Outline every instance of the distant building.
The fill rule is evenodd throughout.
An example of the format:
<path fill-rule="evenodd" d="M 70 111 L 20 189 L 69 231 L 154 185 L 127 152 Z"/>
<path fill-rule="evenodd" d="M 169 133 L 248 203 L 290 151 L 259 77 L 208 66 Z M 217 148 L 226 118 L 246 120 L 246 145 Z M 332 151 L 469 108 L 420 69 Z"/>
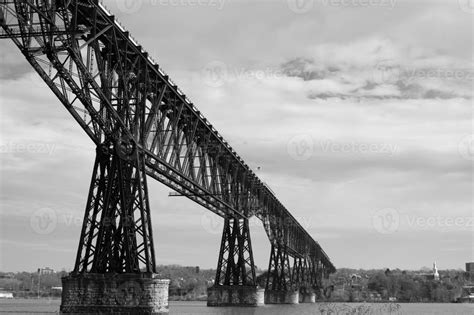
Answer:
<path fill-rule="evenodd" d="M 352 274 L 351 277 L 351 279 L 353 282 L 361 280 L 362 276 L 361 276 L 357 274 Z"/>
<path fill-rule="evenodd" d="M 466 272 L 472 274 L 470 275 L 474 274 L 474 262 L 466 262 Z"/>
<path fill-rule="evenodd" d="M 381 294 L 375 291 L 371 291 L 370 293 L 369 291 L 368 300 L 371 301 L 382 301 L 382 297 Z"/>
<path fill-rule="evenodd" d="M 461 295 L 462 296 L 457 299 L 457 302 L 462 303 L 474 303 L 474 285 L 466 285 L 468 286 L 463 286 Z"/>
<path fill-rule="evenodd" d="M 13 293 L 4 291 L 0 291 L 0 299 L 13 299 Z"/>
<path fill-rule="evenodd" d="M 438 271 L 436 264 L 436 262 L 434 262 L 433 265 L 433 276 L 434 280 L 439 280 L 440 277 Z"/>
<path fill-rule="evenodd" d="M 425 277 L 428 280 L 433 280 L 438 281 L 440 279 L 440 275 L 439 275 L 436 263 L 435 261 L 433 264 L 432 272 L 430 273 L 421 274 L 421 276 Z"/>
<path fill-rule="evenodd" d="M 38 268 L 38 273 L 42 274 L 40 275 L 46 275 L 55 273 L 54 272 L 54 270 L 48 267 L 44 267 L 46 268 Z"/>

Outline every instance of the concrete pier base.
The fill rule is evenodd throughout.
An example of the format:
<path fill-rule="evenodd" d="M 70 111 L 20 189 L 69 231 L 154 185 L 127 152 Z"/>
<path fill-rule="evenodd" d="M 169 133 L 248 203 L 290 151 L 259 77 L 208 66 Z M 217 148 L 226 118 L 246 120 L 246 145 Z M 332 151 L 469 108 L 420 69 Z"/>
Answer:
<path fill-rule="evenodd" d="M 315 303 L 316 301 L 316 294 L 313 292 L 306 292 L 304 293 L 300 292 L 299 297 L 300 304 L 301 303 Z"/>
<path fill-rule="evenodd" d="M 264 289 L 261 289 L 256 286 L 229 286 L 215 285 L 207 290 L 208 295 L 207 302 L 207 306 L 259 306 L 264 305 Z"/>
<path fill-rule="evenodd" d="M 159 279 L 156 274 L 146 273 L 141 274 L 87 274 L 76 276 L 69 276 L 62 278 L 62 283 L 63 289 L 60 310 L 60 314 L 112 314 L 116 315 L 147 314 L 169 314 L 168 301 L 168 289 L 170 280 L 166 279 Z"/>
<path fill-rule="evenodd" d="M 278 291 L 269 290 L 265 291 L 265 304 L 298 304 L 299 302 L 299 292 L 297 291 Z"/>

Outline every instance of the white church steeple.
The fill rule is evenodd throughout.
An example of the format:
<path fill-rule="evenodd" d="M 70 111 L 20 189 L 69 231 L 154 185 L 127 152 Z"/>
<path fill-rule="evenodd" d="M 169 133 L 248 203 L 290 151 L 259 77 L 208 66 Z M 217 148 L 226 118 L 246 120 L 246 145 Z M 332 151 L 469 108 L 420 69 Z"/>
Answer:
<path fill-rule="evenodd" d="M 434 280 L 439 280 L 439 275 L 436 263 L 435 261 L 433 264 L 433 274 Z"/>

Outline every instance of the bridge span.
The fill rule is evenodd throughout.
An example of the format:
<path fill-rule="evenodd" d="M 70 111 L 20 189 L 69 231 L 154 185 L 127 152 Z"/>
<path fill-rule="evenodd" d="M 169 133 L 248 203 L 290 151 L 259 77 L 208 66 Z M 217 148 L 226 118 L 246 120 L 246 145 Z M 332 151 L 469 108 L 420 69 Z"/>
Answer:
<path fill-rule="evenodd" d="M 30 64 L 97 147 L 95 160 L 74 269 L 63 281 L 64 290 L 61 307 L 62 313 L 93 312 L 129 312 L 133 310 L 151 314 L 167 311 L 167 281 L 157 277 L 147 182 L 151 177 L 223 218 L 224 226 L 214 286 L 209 289 L 208 305 L 259 305 L 263 303 L 286 303 L 313 302 L 323 287 L 323 280 L 336 269 L 322 248 L 257 176 L 188 98 L 144 49 L 104 6 L 96 0 L 1 0 L 0 7 L 1 38 L 10 38 Z M 271 246 L 265 291 L 257 286 L 248 219 L 254 215 L 262 221 Z"/>

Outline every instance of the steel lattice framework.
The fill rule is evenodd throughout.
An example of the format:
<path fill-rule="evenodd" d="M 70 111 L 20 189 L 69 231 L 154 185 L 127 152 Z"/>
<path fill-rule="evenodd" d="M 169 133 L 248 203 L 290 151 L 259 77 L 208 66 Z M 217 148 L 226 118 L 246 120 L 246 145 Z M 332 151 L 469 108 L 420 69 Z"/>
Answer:
<path fill-rule="evenodd" d="M 218 281 L 228 283 L 254 282 L 253 262 L 249 236 L 246 244 L 231 240 L 248 236 L 248 219 L 255 215 L 262 221 L 272 246 L 268 284 L 276 288 L 284 288 L 293 275 L 289 271 L 289 256 L 300 260 L 309 272 L 305 279 L 313 284 L 320 275 L 334 272 L 335 268 L 321 247 L 298 222 L 173 82 L 169 77 L 105 7 L 96 0 L 1 0 L 0 10 L 1 38 L 11 38 L 27 60 L 96 145 L 98 151 L 93 173 L 75 269 L 75 273 L 116 271 L 123 272 L 139 272 L 141 267 L 153 272 L 155 267 L 146 177 L 150 176 L 220 216 L 226 219 L 219 265 L 228 274 L 221 278 L 218 270 Z M 241 263 L 238 268 L 227 257 L 236 256 Z M 130 235 L 122 240 L 118 235 Z"/>

